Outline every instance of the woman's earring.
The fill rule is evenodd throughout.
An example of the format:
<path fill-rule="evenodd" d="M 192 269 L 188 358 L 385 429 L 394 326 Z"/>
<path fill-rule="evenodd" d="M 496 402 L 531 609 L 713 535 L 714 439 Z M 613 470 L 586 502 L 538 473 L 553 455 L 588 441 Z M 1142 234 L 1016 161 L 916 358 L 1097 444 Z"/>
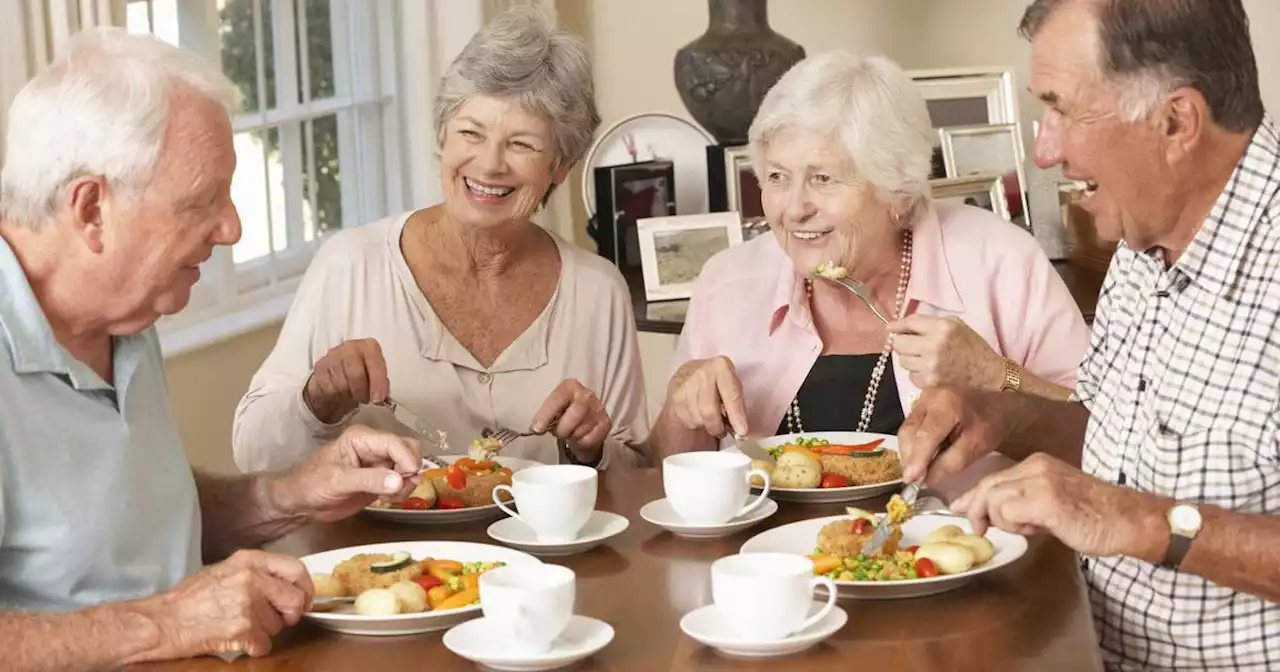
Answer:
<path fill-rule="evenodd" d="M 899 229 L 903 228 L 903 221 L 904 217 L 901 213 L 893 212 L 891 214 L 891 222 L 893 226 Z"/>

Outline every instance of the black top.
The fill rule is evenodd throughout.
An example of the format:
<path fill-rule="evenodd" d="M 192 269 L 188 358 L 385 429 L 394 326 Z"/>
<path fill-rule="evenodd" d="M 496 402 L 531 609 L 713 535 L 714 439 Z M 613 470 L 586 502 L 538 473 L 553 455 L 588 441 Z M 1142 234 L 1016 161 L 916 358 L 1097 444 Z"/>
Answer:
<path fill-rule="evenodd" d="M 821 355 L 811 369 L 797 394 L 800 410 L 800 419 L 805 432 L 836 431 L 854 431 L 858 425 L 873 371 L 880 354 L 858 355 Z M 881 379 L 868 432 L 894 435 L 905 420 L 895 380 L 892 361 L 888 361 Z M 785 415 L 777 431 L 779 435 L 792 433 Z"/>

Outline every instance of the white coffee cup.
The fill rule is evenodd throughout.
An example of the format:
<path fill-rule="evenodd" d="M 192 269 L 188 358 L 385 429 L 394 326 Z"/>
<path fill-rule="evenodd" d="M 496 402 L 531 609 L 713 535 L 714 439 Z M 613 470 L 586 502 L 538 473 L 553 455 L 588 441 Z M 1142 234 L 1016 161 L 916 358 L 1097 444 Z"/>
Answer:
<path fill-rule="evenodd" d="M 666 498 L 676 513 L 687 522 L 694 525 L 719 525 L 750 512 L 762 504 L 770 489 L 768 472 L 750 468 L 750 459 L 743 454 L 717 451 L 696 451 L 669 456 L 663 462 L 663 481 Z M 748 504 L 752 476 L 760 476 L 764 483 L 762 493 Z"/>
<path fill-rule="evenodd" d="M 838 594 L 831 578 L 813 575 L 814 566 L 812 561 L 802 556 L 780 553 L 748 553 L 724 557 L 711 566 L 712 596 L 718 614 L 737 636 L 758 640 L 776 640 L 785 638 L 807 629 L 824 618 L 834 606 Z M 826 604 L 817 614 L 807 618 L 813 599 L 814 589 L 823 586 L 828 592 Z"/>
<path fill-rule="evenodd" d="M 479 577 L 480 604 L 486 621 L 494 629 L 495 642 L 501 642 L 501 647 L 525 654 L 546 653 L 567 626 L 574 611 L 576 575 L 571 569 L 554 564 L 506 565 L 486 572 Z"/>
<path fill-rule="evenodd" d="M 539 541 L 547 543 L 567 543 L 576 540 L 595 509 L 598 485 L 598 474 L 595 469 L 577 465 L 544 465 L 523 469 L 512 474 L 512 486 L 498 485 L 493 489 L 493 500 L 503 511 L 523 522 L 531 528 Z M 512 510 L 498 496 L 504 490 L 514 497 L 519 513 Z"/>

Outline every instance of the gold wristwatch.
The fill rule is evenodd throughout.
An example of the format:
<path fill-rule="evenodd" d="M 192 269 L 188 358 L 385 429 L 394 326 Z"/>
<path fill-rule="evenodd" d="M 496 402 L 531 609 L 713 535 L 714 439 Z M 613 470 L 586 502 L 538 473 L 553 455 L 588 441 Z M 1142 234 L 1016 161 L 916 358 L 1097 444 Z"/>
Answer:
<path fill-rule="evenodd" d="M 1016 391 L 1020 390 L 1022 367 L 1012 360 L 1006 357 L 1004 360 L 1004 380 L 1000 391 Z"/>

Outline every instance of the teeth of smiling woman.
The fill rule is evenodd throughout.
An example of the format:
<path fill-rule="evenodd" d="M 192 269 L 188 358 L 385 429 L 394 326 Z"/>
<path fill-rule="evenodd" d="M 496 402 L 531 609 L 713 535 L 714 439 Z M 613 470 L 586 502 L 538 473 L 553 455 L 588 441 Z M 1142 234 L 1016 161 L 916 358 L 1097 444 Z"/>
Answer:
<path fill-rule="evenodd" d="M 465 183 L 469 189 L 479 194 L 489 196 L 504 196 L 509 194 L 514 191 L 514 188 L 508 187 L 503 187 L 493 188 L 484 186 L 464 178 Z"/>
<path fill-rule="evenodd" d="M 807 232 L 797 231 L 792 233 L 793 236 L 799 239 L 806 240 L 813 240 L 825 235 L 825 232 Z"/>

